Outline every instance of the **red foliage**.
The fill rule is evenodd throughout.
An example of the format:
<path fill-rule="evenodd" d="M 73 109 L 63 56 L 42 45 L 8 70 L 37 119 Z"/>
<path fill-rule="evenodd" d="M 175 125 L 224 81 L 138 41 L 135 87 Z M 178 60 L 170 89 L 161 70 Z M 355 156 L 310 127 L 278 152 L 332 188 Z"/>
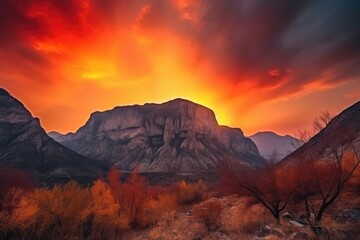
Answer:
<path fill-rule="evenodd" d="M 146 178 L 143 176 L 141 176 L 135 171 L 132 172 L 127 181 L 121 181 L 120 176 L 121 178 L 120 172 L 113 168 L 109 171 L 108 177 L 109 185 L 113 196 L 120 206 L 120 210 L 119 214 L 126 216 L 128 220 L 129 225 L 133 226 L 137 224 L 137 219 L 139 214 L 139 210 L 142 203 L 147 197 L 147 192 L 148 184 Z"/>
<path fill-rule="evenodd" d="M 253 169 L 241 163 L 233 161 L 227 161 L 220 167 L 221 185 L 222 192 L 228 194 L 233 193 L 240 194 L 238 195 L 249 197 L 251 204 L 260 203 L 268 210 L 269 210 L 276 220 L 280 222 L 280 212 L 284 210 L 291 198 L 298 184 L 297 180 L 290 172 L 285 169 L 276 168 L 273 166 L 267 166 L 262 169 Z"/>
<path fill-rule="evenodd" d="M 221 225 L 221 212 L 223 208 L 223 204 L 218 200 L 214 199 L 212 199 L 199 204 L 194 206 L 193 211 L 194 216 L 199 219 L 202 220 L 208 229 L 210 231 L 219 229 Z"/>

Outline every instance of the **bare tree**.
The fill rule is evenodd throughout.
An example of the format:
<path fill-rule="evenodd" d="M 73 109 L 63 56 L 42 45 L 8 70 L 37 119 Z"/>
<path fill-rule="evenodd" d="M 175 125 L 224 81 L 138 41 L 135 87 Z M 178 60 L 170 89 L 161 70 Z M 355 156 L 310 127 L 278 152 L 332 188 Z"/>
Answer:
<path fill-rule="evenodd" d="M 273 166 L 269 165 L 261 169 L 253 169 L 235 161 L 227 160 L 220 168 L 222 188 L 226 193 L 236 193 L 242 196 L 248 197 L 251 199 L 250 204 L 260 203 L 271 213 L 278 223 L 280 222 L 280 213 L 284 210 L 288 203 L 298 184 L 294 180 L 289 172 L 284 169 L 276 168 Z"/>
<path fill-rule="evenodd" d="M 302 169 L 302 174 L 299 187 L 296 194 L 297 199 L 304 201 L 308 219 L 310 216 L 310 212 L 314 214 L 316 222 L 320 222 L 324 213 L 330 205 L 332 205 L 342 192 L 351 177 L 360 164 L 359 156 L 354 146 L 355 134 L 343 133 L 335 134 L 330 138 L 326 140 L 325 149 L 320 155 L 312 155 L 309 160 L 301 165 Z"/>
<path fill-rule="evenodd" d="M 313 122 L 313 126 L 314 132 L 315 134 L 319 132 L 323 129 L 329 124 L 333 117 L 333 116 L 328 110 L 323 112 L 320 115 L 315 118 Z"/>
<path fill-rule="evenodd" d="M 293 140 L 292 142 L 292 146 L 294 149 L 295 150 L 299 148 L 310 140 L 313 135 L 307 130 L 298 130 L 298 131 L 295 135 L 296 140 Z"/>
<path fill-rule="evenodd" d="M 318 133 L 323 129 L 329 124 L 333 117 L 333 116 L 328 110 L 319 114 L 313 121 L 313 127 L 312 131 L 310 130 L 300 130 L 299 129 L 297 133 L 295 133 L 295 137 L 299 140 L 295 140 L 291 143 L 295 151 L 297 149 L 309 141 L 312 137 Z"/>

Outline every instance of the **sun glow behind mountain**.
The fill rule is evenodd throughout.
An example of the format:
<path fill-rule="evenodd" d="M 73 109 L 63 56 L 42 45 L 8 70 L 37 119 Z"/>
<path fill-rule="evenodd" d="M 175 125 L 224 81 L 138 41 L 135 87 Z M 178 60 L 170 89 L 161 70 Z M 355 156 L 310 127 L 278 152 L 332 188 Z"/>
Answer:
<path fill-rule="evenodd" d="M 113 108 L 118 105 L 139 104 L 150 102 L 162 102 L 178 97 L 185 98 L 211 108 L 216 114 L 219 123 L 241 127 L 248 135 L 264 128 L 281 133 L 292 133 L 310 122 L 318 112 L 327 109 L 334 113 L 359 99 L 359 31 L 356 24 L 360 17 L 352 13 L 356 7 L 339 1 L 323 1 L 290 3 L 286 2 L 270 3 L 266 1 L 228 1 L 146 0 L 122 1 L 109 0 L 23 1 L 4 0 L 0 4 L 0 12 L 4 20 L 0 25 L 1 34 L 0 41 L 0 84 L 18 96 L 42 122 L 46 130 L 74 131 L 85 122 L 91 112 Z M 337 25 L 330 23 L 342 15 Z M 340 31 L 345 38 L 336 37 Z M 325 13 L 321 10 L 325 8 L 331 9 Z"/>

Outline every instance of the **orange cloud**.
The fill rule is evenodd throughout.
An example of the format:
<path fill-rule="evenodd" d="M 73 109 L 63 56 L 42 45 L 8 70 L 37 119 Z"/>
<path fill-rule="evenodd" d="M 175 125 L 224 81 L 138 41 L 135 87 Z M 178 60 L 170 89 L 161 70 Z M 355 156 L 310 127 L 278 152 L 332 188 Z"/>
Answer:
<path fill-rule="evenodd" d="M 186 98 L 204 105 L 214 110 L 220 123 L 240 127 L 248 134 L 261 130 L 275 130 L 281 133 L 292 133 L 311 121 L 316 112 L 328 109 L 335 113 L 357 99 L 359 75 L 358 64 L 360 55 L 356 46 L 358 29 L 353 23 L 356 15 L 346 14 L 342 17 L 330 15 L 325 19 L 336 19 L 339 24 L 328 26 L 329 30 L 323 30 L 332 38 L 323 43 L 316 29 L 308 29 L 309 25 L 302 22 L 320 21 L 318 6 L 305 1 L 296 3 L 280 1 L 274 5 L 265 0 L 256 2 L 228 0 L 224 1 L 152 0 L 119 1 L 111 0 L 70 0 L 62 1 L 50 0 L 24 1 L 5 0 L 0 3 L 0 14 L 3 19 L 0 25 L 0 64 L 0 84 L 22 100 L 41 121 L 46 130 L 73 131 L 83 124 L 92 111 L 109 109 L 118 105 L 139 104 L 149 102 L 161 102 L 178 97 Z M 314 109 L 310 101 L 316 94 L 321 100 Z M 348 38 L 340 39 L 336 37 L 339 30 L 347 31 Z M 338 12 L 343 13 L 353 11 L 341 5 Z M 337 26 L 347 26 L 341 29 L 333 29 Z"/>

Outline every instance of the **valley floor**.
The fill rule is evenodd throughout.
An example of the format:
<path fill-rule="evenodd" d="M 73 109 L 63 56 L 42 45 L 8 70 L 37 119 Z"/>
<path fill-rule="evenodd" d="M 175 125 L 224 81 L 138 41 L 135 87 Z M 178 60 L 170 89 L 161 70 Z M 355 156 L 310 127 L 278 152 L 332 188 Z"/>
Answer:
<path fill-rule="evenodd" d="M 200 240 L 216 240 L 220 239 L 225 240 L 233 240 L 272 239 L 276 240 L 287 239 L 360 239 L 360 208 L 343 209 L 338 211 L 332 210 L 333 214 L 327 214 L 321 222 L 321 227 L 311 227 L 304 221 L 294 217 L 290 217 L 291 213 L 283 214 L 280 224 L 277 224 L 272 216 L 260 205 L 256 205 L 248 207 L 243 199 L 236 196 L 236 195 L 219 198 L 213 198 L 206 201 L 219 201 L 224 206 L 221 212 L 221 224 L 218 229 L 209 230 L 201 219 L 194 216 L 192 208 L 188 207 L 173 213 L 168 218 L 164 218 L 152 226 L 146 229 L 132 230 L 122 234 L 122 239 L 147 240 L 160 240 L 164 239 L 191 240 L 195 239 Z"/>

